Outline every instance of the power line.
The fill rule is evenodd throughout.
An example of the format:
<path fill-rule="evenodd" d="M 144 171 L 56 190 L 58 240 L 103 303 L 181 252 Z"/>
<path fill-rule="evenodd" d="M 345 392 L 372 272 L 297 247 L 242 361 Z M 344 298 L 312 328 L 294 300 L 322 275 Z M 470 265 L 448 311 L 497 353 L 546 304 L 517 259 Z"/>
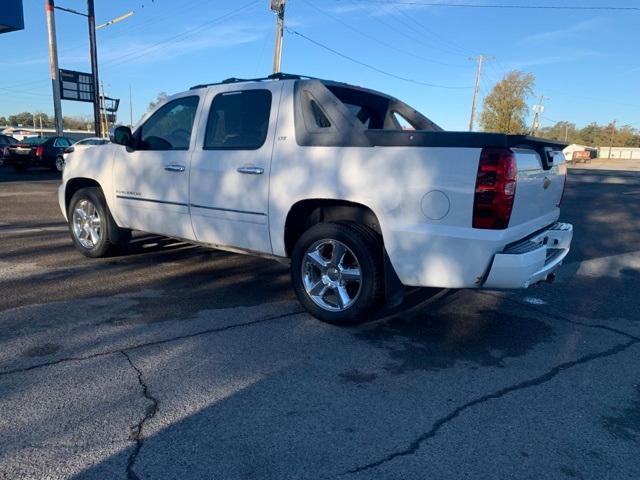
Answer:
<path fill-rule="evenodd" d="M 401 26 L 399 27 L 384 20 L 382 16 L 374 16 L 373 18 L 398 34 L 413 42 L 427 46 L 429 48 L 439 47 L 439 46 L 429 43 L 423 38 L 424 32 L 417 31 L 415 27 L 409 25 L 401 19 L 394 15 L 389 16 L 389 18 L 394 20 Z M 441 47 L 438 49 L 449 55 L 459 55 L 466 56 L 457 52 L 453 52 L 450 50 L 445 50 Z M 368 0 L 355 0 L 365 8 L 369 7 Z"/>
<path fill-rule="evenodd" d="M 453 64 L 423 57 L 412 52 L 399 48 L 392 44 L 383 41 L 351 25 L 334 15 L 321 9 L 309 1 L 307 0 L 302 1 L 317 11 L 341 24 L 347 28 L 357 33 L 362 36 L 371 40 L 377 43 L 400 53 L 428 62 L 447 66 L 460 67 L 464 67 L 463 65 Z"/>
<path fill-rule="evenodd" d="M 489 9 L 528 9 L 551 10 L 601 11 L 640 11 L 640 7 L 601 6 L 586 6 L 580 5 L 568 6 L 546 5 L 528 5 L 506 4 L 482 4 L 460 3 L 450 3 L 444 2 L 440 3 L 434 2 L 402 1 L 376 0 L 369 0 L 370 3 L 389 5 L 421 6 L 436 7 L 453 7 L 466 8 Z"/>
<path fill-rule="evenodd" d="M 145 56 L 152 52 L 177 39 L 182 39 L 201 32 L 227 18 L 237 14 L 244 10 L 257 4 L 259 0 L 253 0 L 246 4 L 197 26 L 159 41 L 143 49 L 125 55 L 112 62 L 103 62 L 104 64 L 108 64 L 109 67 L 119 66 L 129 62 L 131 60 Z"/>
<path fill-rule="evenodd" d="M 307 36 L 299 32 L 288 27 L 285 27 L 285 30 L 290 33 L 301 37 L 313 44 L 352 62 L 360 65 L 387 76 L 415 84 L 437 88 L 454 89 L 470 89 L 470 86 L 451 86 L 428 83 L 394 74 L 378 68 L 374 66 L 361 61 L 342 53 Z"/>
<path fill-rule="evenodd" d="M 40 97 L 44 97 L 48 98 L 50 96 L 43 94 L 39 93 L 35 93 L 31 91 L 15 90 L 2 87 L 0 87 L 0 90 L 5 91 L 12 94 L 25 95 L 35 96 Z"/>
<path fill-rule="evenodd" d="M 402 24 L 414 31 L 419 35 L 427 34 L 427 35 L 440 44 L 440 49 L 452 55 L 467 56 L 473 52 L 449 40 L 444 38 L 429 28 L 422 22 L 418 21 L 417 19 L 403 11 L 399 6 L 393 6 L 392 14 L 404 17 L 409 21 L 417 25 L 417 27 L 411 25 L 407 22 L 401 21 Z M 396 18 L 397 22 L 401 20 Z"/>

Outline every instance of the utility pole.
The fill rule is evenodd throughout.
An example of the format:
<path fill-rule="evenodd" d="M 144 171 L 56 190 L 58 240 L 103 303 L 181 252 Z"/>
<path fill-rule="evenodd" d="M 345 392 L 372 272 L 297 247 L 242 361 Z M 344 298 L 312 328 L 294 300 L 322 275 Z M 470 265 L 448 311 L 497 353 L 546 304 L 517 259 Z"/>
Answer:
<path fill-rule="evenodd" d="M 274 54 L 273 65 L 273 73 L 276 74 L 281 72 L 281 63 L 283 39 L 285 7 L 285 0 L 270 0 L 270 9 L 277 14 L 277 19 Z"/>
<path fill-rule="evenodd" d="M 100 113 L 100 96 L 99 85 L 96 34 L 95 17 L 94 0 L 87 0 L 87 12 L 89 35 L 90 56 L 91 64 L 91 68 L 93 79 L 93 86 L 94 100 L 93 104 L 94 116 L 94 128 L 96 137 L 102 137 Z"/>
<path fill-rule="evenodd" d="M 564 137 L 565 144 L 568 140 L 568 125 L 565 125 L 565 139 Z"/>
<path fill-rule="evenodd" d="M 484 61 L 494 58 L 480 54 L 476 58 L 471 57 L 468 59 L 477 61 L 477 71 L 474 90 L 469 127 L 469 131 L 473 131 L 476 112 L 476 107 L 480 81 L 482 73 L 482 69 Z"/>
<path fill-rule="evenodd" d="M 612 130 L 610 140 L 610 144 L 608 156 L 608 159 L 611 159 L 612 155 L 612 151 L 613 147 L 617 120 L 614 119 L 613 123 L 612 124 Z"/>
<path fill-rule="evenodd" d="M 61 103 L 61 94 L 60 90 L 58 58 L 54 10 L 54 0 L 45 0 L 46 22 L 47 20 L 50 67 L 53 95 L 54 115 L 56 135 L 61 136 L 63 133 L 63 123 Z"/>
<path fill-rule="evenodd" d="M 539 98 L 539 102 L 534 108 L 535 113 L 532 126 L 531 131 L 534 136 L 538 134 L 539 129 L 540 125 L 540 117 L 544 109 L 543 106 L 544 96 L 542 93 Z"/>

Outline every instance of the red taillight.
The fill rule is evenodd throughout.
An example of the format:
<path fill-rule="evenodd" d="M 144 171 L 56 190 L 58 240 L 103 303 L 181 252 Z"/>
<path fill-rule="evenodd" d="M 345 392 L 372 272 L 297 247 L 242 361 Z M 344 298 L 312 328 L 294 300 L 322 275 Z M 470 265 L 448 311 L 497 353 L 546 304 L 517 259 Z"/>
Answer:
<path fill-rule="evenodd" d="M 486 148 L 482 150 L 479 164 L 475 191 L 473 217 L 473 227 L 483 229 L 506 229 L 509 223 L 516 191 L 517 175 L 517 167 L 514 153 L 506 148 Z"/>
<path fill-rule="evenodd" d="M 35 151 L 35 155 L 38 157 L 42 157 L 44 153 L 44 148 L 41 146 L 37 146 Z"/>

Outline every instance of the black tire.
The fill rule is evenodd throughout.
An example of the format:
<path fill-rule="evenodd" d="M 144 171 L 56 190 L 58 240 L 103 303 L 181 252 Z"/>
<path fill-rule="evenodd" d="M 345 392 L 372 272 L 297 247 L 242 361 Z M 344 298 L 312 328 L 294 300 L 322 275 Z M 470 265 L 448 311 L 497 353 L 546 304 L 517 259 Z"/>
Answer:
<path fill-rule="evenodd" d="M 383 295 L 383 253 L 382 243 L 379 235 L 366 226 L 350 222 L 337 222 L 335 223 L 320 223 L 313 226 L 303 233 L 294 247 L 291 258 L 291 274 L 294 291 L 302 305 L 315 317 L 324 322 L 336 325 L 349 325 L 358 323 L 368 320 L 371 313 L 380 306 Z M 312 300 L 304 285 L 303 262 L 308 249 L 322 240 L 334 240 L 342 243 L 350 250 L 360 266 L 361 278 L 360 289 L 353 303 L 342 311 L 331 311 L 322 307 Z"/>
<path fill-rule="evenodd" d="M 22 173 L 27 171 L 29 167 L 29 165 L 24 163 L 18 163 L 14 165 L 15 170 L 18 172 Z"/>
<path fill-rule="evenodd" d="M 68 205 L 67 212 L 69 228 L 70 233 L 75 246 L 82 254 L 88 257 L 95 258 L 111 255 L 124 248 L 128 244 L 131 239 L 131 231 L 119 228 L 115 222 L 108 209 L 107 204 L 101 189 L 97 187 L 89 187 L 78 190 L 72 197 Z M 74 212 L 82 200 L 87 200 L 94 205 L 100 219 L 101 229 L 99 239 L 97 243 L 91 247 L 84 246 L 74 233 Z"/>
<path fill-rule="evenodd" d="M 53 164 L 50 168 L 55 172 L 57 172 L 62 173 L 64 168 L 64 157 L 60 156 L 56 157 Z M 59 168 L 59 162 L 62 167 L 63 168 Z"/>

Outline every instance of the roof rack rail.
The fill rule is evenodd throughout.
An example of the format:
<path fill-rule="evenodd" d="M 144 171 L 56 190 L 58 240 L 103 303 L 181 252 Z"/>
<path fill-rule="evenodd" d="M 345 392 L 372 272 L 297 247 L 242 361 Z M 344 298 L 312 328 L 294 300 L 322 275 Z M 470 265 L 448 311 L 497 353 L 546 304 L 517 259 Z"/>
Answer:
<path fill-rule="evenodd" d="M 232 77 L 226 79 L 219 82 L 204 84 L 195 85 L 189 89 L 191 90 L 198 89 L 216 85 L 239 83 L 248 82 L 256 82 L 272 80 L 282 80 L 301 79 L 305 78 L 308 79 L 315 78 L 309 76 L 303 75 L 291 74 L 279 72 L 270 75 L 266 77 L 247 79 Z"/>

